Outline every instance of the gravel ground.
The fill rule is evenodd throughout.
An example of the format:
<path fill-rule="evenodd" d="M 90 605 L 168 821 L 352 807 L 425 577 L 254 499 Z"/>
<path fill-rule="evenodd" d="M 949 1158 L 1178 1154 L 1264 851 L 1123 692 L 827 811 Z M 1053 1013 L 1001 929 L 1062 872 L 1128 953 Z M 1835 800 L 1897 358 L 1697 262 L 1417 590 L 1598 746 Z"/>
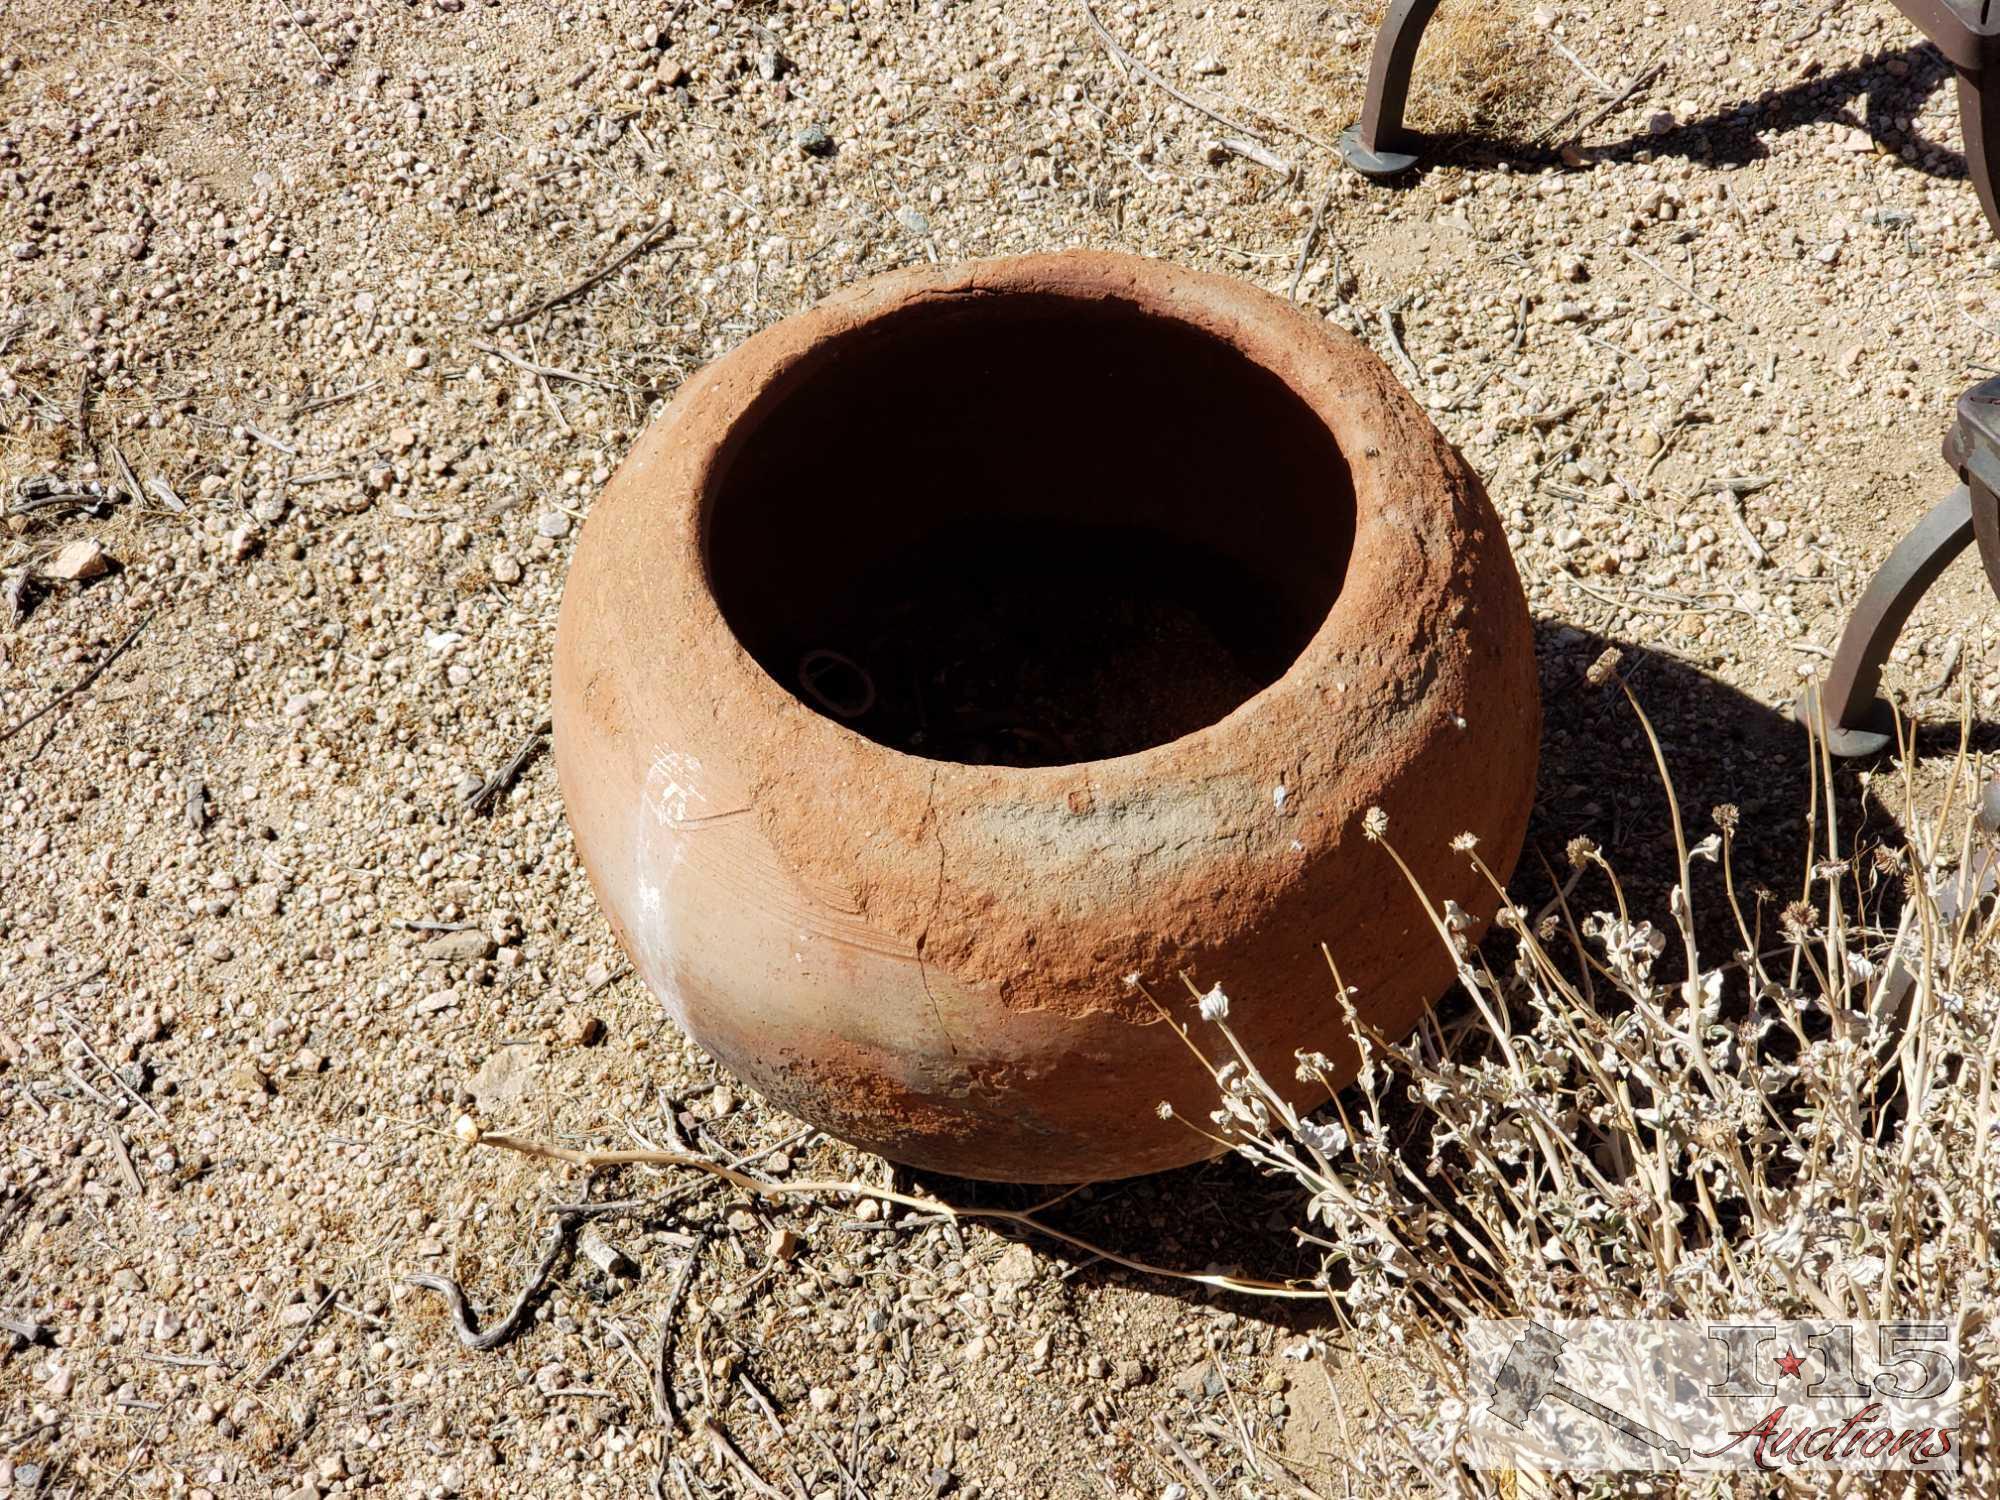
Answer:
<path fill-rule="evenodd" d="M 513 1301 L 583 1177 L 462 1143 L 461 1124 L 607 1146 L 674 1138 L 779 1180 L 909 1181 L 734 1090 L 629 978 L 575 862 L 541 741 L 555 613 L 576 525 L 632 437 L 691 368 L 856 276 L 915 261 L 1085 245 L 1159 253 L 1295 295 L 1380 348 L 1490 484 L 1529 585 L 1552 707 L 1534 849 L 1586 832 L 1645 875 L 1664 822 L 1639 739 L 1612 703 L 1565 698 L 1605 641 L 1620 643 L 1697 796 L 1766 815 L 1766 879 L 1788 882 L 1803 758 L 1776 711 L 1824 660 L 1870 568 L 1949 483 L 1936 451 L 1956 395 L 2000 352 L 2000 256 L 1963 178 L 1947 70 L 1884 2 L 1630 5 L 1496 20 L 1476 40 L 1500 89 L 1454 115 L 1501 131 L 1393 191 L 1339 173 L 1324 146 L 1351 116 L 1370 37 L 1364 15 L 1302 3 L 1102 7 L 1104 32 L 1227 124 L 1120 70 L 1083 10 L 1038 4 L 565 6 L 566 0 L 86 7 L 0 0 L 0 466 L 6 476 L 0 664 L 0 1311 L 39 1341 L 0 1350 L 0 1490 L 23 1494 L 639 1493 L 809 1495 L 1261 1495 L 1340 1486 L 1330 1375 L 1300 1339 L 1319 1320 L 861 1201 L 780 1204 L 630 1171 L 591 1185 L 596 1198 L 686 1193 L 650 1217 L 597 1225 L 631 1267 L 563 1260 L 518 1338 L 472 1353 L 411 1272 L 457 1277 L 488 1320 Z M 1191 1269 L 1309 1272 L 1288 1193 L 1229 1163 L 1079 1193 L 1052 1216 L 1122 1253 Z M 1968 561 L 1923 606 L 1891 677 L 1934 711 L 2000 702 L 1993 603 Z M 687 1428 L 665 1436 L 646 1372 L 677 1289 L 671 1361 Z M 480 812 L 470 794 L 524 749 L 517 778 Z M 945 1197 L 1020 1205 L 1029 1197 L 930 1180 Z M 1555 150 L 1635 76 L 1651 80 Z"/>

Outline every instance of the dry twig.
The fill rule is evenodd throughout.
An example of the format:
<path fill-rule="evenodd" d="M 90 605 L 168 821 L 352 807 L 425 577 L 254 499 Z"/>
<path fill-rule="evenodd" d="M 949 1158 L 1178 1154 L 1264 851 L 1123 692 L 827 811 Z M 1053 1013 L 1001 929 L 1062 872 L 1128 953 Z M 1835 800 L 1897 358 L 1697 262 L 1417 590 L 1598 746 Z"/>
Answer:
<path fill-rule="evenodd" d="M 1333 188 L 1333 176 L 1330 170 L 1326 184 L 1316 205 L 1311 221 L 1297 257 L 1287 295 L 1290 300 L 1296 301 L 1298 289 L 1312 251 L 1320 233 L 1326 208 Z"/>
<path fill-rule="evenodd" d="M 337 1292 L 330 1289 L 315 1308 L 309 1318 L 301 1324 L 292 1340 L 254 1377 L 252 1384 L 253 1388 L 264 1384 L 287 1362 L 317 1325 L 334 1301 Z"/>
<path fill-rule="evenodd" d="M 1297 174 L 1297 166 L 1256 141 L 1223 136 L 1214 143 L 1220 151 L 1242 157 L 1278 174 L 1288 182 Z"/>
<path fill-rule="evenodd" d="M 846 1194 L 865 1196 L 951 1221 L 977 1219 L 1009 1222 L 1140 1273 L 1191 1282 L 1241 1294 L 1283 1299 L 1321 1300 L 1325 1289 L 1217 1274 L 1184 1272 L 1128 1257 L 1044 1223 L 1030 1214 L 1001 1208 L 956 1206 L 854 1181 L 767 1182 L 701 1156 L 676 1151 L 648 1150 L 582 1151 L 500 1134 L 480 1136 L 479 1144 L 592 1169 L 623 1165 L 684 1166 L 716 1176 L 753 1195 L 768 1198 Z M 456 1287 L 435 1277 L 421 1283 L 456 1294 Z"/>
<path fill-rule="evenodd" d="M 164 1118 L 155 1106 L 147 1100 L 89 1043 L 80 1026 L 66 1010 L 59 1010 L 58 1015 L 79 1045 L 91 1059 L 131 1100 L 149 1113 L 158 1124 L 165 1125 Z"/>
<path fill-rule="evenodd" d="M 8 742 L 28 727 L 59 708 L 84 691 L 107 669 L 132 646 L 154 617 L 149 615 L 139 623 L 125 639 L 76 683 L 59 694 L 42 708 L 0 733 L 0 745 Z"/>
<path fill-rule="evenodd" d="M 1660 59 L 1665 49 L 1664 45 L 1654 53 L 1652 59 L 1636 73 L 1626 85 L 1577 126 L 1560 144 L 1567 146 L 1577 143 L 1585 133 L 1627 103 L 1630 99 L 1657 79 L 1664 70 L 1664 64 Z"/>
<path fill-rule="evenodd" d="M 1186 107 L 1248 137 L 1262 139 L 1260 133 L 1239 121 L 1204 104 L 1169 81 L 1132 55 L 1113 38 L 1088 0 L 1079 0 L 1084 15 L 1101 43 L 1128 76 L 1136 76 L 1158 88 Z"/>
<path fill-rule="evenodd" d="M 581 1214 L 559 1211 L 544 1256 L 522 1289 L 508 1315 L 483 1333 L 471 1322 L 462 1288 L 451 1278 L 429 1273 L 416 1273 L 403 1277 L 404 1283 L 433 1291 L 444 1297 L 460 1345 L 475 1352 L 491 1350 L 515 1336 L 525 1322 L 533 1300 L 547 1284 L 582 1218 Z"/>
<path fill-rule="evenodd" d="M 1732 315 L 1704 296 L 1690 284 L 1674 276 L 1649 257 L 1629 246 L 1621 246 L 1621 250 L 1629 258 L 1646 267 L 1662 280 L 1684 293 L 1696 302 L 1719 317 L 1731 322 L 1737 321 Z"/>
<path fill-rule="evenodd" d="M 689 1250 L 670 1288 L 662 1310 L 656 1356 L 648 1372 L 656 1411 L 663 1422 L 676 1432 L 685 1426 L 685 1420 L 678 1407 L 671 1378 L 672 1358 L 677 1316 L 694 1279 L 699 1259 L 708 1237 L 704 1230 Z"/>
<path fill-rule="evenodd" d="M 712 1418 L 704 1417 L 700 1424 L 700 1430 L 718 1456 L 743 1476 L 744 1481 L 753 1492 L 765 1500 L 788 1500 L 787 1496 L 763 1478 L 749 1462 L 726 1431 Z"/>
<path fill-rule="evenodd" d="M 519 325 L 582 296 L 646 253 L 660 245 L 673 231 L 673 224 L 667 221 L 635 241 L 605 265 L 571 286 L 550 296 L 522 311 L 487 321 L 483 326 L 488 333 Z"/>
<path fill-rule="evenodd" d="M 538 752 L 552 732 L 552 720 L 544 719 L 530 733 L 523 743 L 498 770 L 465 798 L 468 809 L 475 814 L 489 813 L 518 780 L 525 768 Z"/>
<path fill-rule="evenodd" d="M 599 378 L 559 367 L 544 366 L 525 359 L 499 346 L 478 340 L 467 340 L 472 348 L 495 356 L 523 371 L 544 380 L 557 379 L 590 386 L 605 390 L 617 389 Z"/>

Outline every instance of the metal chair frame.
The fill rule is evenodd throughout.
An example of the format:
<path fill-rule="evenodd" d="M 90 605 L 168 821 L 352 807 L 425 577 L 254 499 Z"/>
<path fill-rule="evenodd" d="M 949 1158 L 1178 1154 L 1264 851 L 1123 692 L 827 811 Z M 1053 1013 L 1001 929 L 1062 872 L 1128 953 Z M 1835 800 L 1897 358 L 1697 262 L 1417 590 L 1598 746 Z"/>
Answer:
<path fill-rule="evenodd" d="M 1820 729 L 1832 753 L 1843 756 L 1876 755 L 1894 743 L 1894 710 L 1880 695 L 1882 669 L 1913 610 L 1949 564 L 1976 542 L 1990 584 L 2000 596 L 2000 377 L 1983 382 L 1961 395 L 1943 454 L 1962 481 L 1909 532 L 1875 573 L 1845 628 L 1827 677 L 1799 694 L 1794 715 Z M 1939 50 L 1954 69 L 1968 174 L 1990 226 L 2000 233 L 2000 202 L 1996 202 L 1993 168 L 2000 163 L 2000 14 L 2000 0 L 1894 0 L 1900 10 Z M 1422 36 L 1441 0 L 1391 0 L 1374 45 L 1362 116 L 1339 139 L 1344 161 L 1370 178 L 1392 178 L 1418 163 L 1424 141 L 1404 123 L 1410 83 Z"/>

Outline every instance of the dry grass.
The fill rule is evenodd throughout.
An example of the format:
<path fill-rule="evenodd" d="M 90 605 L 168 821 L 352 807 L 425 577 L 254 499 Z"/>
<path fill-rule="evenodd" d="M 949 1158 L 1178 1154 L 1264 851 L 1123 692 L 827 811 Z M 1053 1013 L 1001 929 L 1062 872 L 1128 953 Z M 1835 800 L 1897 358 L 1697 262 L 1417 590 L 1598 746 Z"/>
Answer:
<path fill-rule="evenodd" d="M 1522 0 L 1500 0 L 1492 5 L 1457 2 L 1442 5 L 1426 30 L 1414 72 L 1409 105 L 1409 123 L 1425 131 L 1446 135 L 1521 135 L 1547 123 L 1552 100 L 1566 84 L 1560 65 Z M 1379 24 L 1380 11 L 1371 12 L 1371 24 Z"/>
<path fill-rule="evenodd" d="M 1995 1492 L 1994 1334 L 1981 1313 L 1993 1255 L 2000 1142 L 2000 989 L 1994 981 L 1999 912 L 1981 900 L 1958 912 L 1945 891 L 2000 851 L 1975 817 L 1986 768 L 1964 753 L 1922 799 L 1912 773 L 1877 778 L 1876 793 L 1906 832 L 1900 846 L 1857 847 L 1831 812 L 1834 778 L 1822 755 L 1810 816 L 1813 852 L 1791 897 L 1743 890 L 1731 862 L 1737 810 L 1714 808 L 1711 831 L 1693 843 L 1674 803 L 1676 887 L 1667 920 L 1657 927 L 1629 910 L 1618 877 L 1593 844 L 1574 840 L 1569 856 L 1604 906 L 1584 913 L 1559 895 L 1539 917 L 1509 902 L 1498 919 L 1509 938 L 1471 948 L 1455 908 L 1425 907 L 1458 960 L 1465 1005 L 1398 1044 L 1365 1033 L 1350 991 L 1341 993 L 1367 1064 L 1323 1121 L 1297 1114 L 1234 1044 L 1224 1000 L 1205 996 L 1201 1014 L 1226 1044 L 1213 1127 L 1253 1162 L 1295 1179 L 1305 1195 L 1302 1234 L 1325 1248 L 1324 1276 L 1351 1369 L 1396 1372 L 1357 1409 L 1348 1401 L 1349 1475 L 1377 1494 L 1411 1481 L 1442 1493 L 1481 1493 L 1487 1477 L 1446 1461 L 1471 1392 L 1455 1333 L 1467 1320 L 1527 1315 L 1642 1319 L 1743 1317 L 1938 1321 L 1957 1326 L 1965 1367 L 1962 1483 L 1969 1494 Z M 1698 949 L 1695 902 L 1724 902 L 1741 947 L 1719 964 Z M 1392 827 L 1372 813 L 1369 830 L 1400 868 Z M 1674 792 L 1650 725 L 1632 700 L 1669 793 Z M 1325 1060 L 1301 1054 L 1301 1076 L 1316 1077 Z M 1491 879 L 1470 839 L 1463 853 Z M 1509 969 L 1490 955 L 1511 946 Z M 1617 680 L 1609 660 L 1593 676 Z"/>

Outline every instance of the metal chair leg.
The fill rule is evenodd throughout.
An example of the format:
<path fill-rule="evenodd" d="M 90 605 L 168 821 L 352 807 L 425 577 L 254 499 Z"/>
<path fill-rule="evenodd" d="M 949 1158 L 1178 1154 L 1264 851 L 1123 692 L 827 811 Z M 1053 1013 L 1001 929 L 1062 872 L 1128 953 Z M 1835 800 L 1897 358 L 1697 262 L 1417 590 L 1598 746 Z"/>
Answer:
<path fill-rule="evenodd" d="M 1808 686 L 1795 701 L 1793 716 L 1820 729 L 1832 754 L 1848 757 L 1876 754 L 1894 741 L 1893 711 L 1877 697 L 1883 665 L 1916 604 L 1946 568 L 1971 542 L 1974 534 L 1973 497 L 1970 485 L 1960 484 L 1922 519 L 1878 569 L 1844 630 L 1831 669 L 1823 682 Z"/>
<path fill-rule="evenodd" d="M 1997 204 L 1991 167 L 2000 163 L 2000 100 L 1988 101 L 1980 82 L 1996 71 L 1989 69 L 1986 73 L 1958 72 L 1957 93 L 1968 174 L 1990 227 L 2000 233 L 2000 204 Z"/>
<path fill-rule="evenodd" d="M 1977 474 L 1970 481 L 1973 491 L 1973 529 L 1983 567 L 1996 597 L 2000 597 L 2000 499 Z"/>
<path fill-rule="evenodd" d="M 1391 0 L 1372 50 L 1369 81 L 1360 122 L 1344 131 L 1338 141 L 1344 162 L 1369 177 L 1391 177 L 1415 165 L 1417 137 L 1403 125 L 1412 71 L 1423 33 L 1440 0 Z"/>

